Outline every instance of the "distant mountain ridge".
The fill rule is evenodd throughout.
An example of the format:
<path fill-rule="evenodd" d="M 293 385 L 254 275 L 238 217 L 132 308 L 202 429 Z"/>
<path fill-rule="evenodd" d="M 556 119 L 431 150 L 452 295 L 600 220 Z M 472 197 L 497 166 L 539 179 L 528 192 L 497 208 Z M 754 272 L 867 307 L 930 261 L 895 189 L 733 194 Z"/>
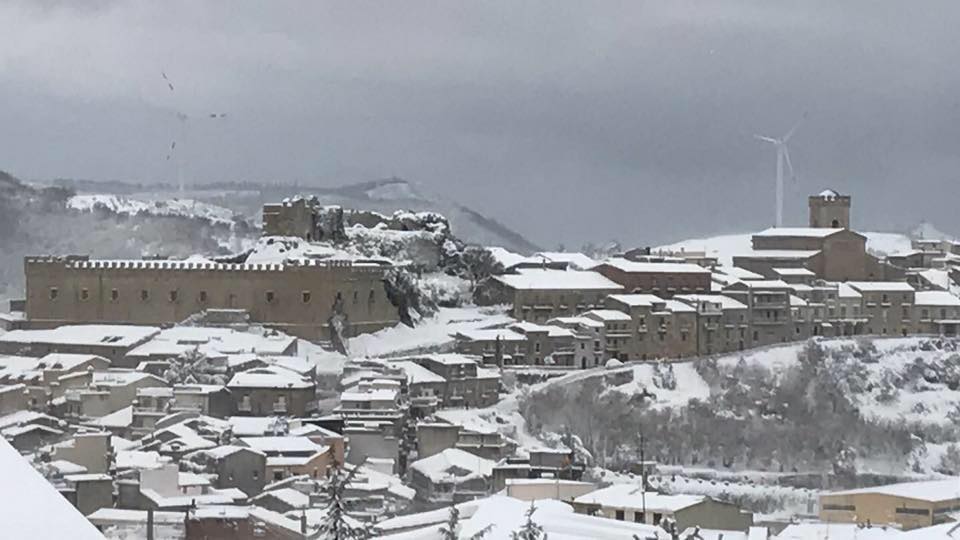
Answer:
<path fill-rule="evenodd" d="M 263 204 L 298 195 L 315 196 L 323 203 L 364 210 L 371 210 L 389 214 L 397 210 L 432 211 L 444 215 L 451 224 L 454 234 L 470 243 L 491 246 L 498 246 L 522 253 L 532 253 L 541 249 L 521 234 L 502 223 L 470 207 L 429 192 L 418 184 L 401 178 L 393 177 L 382 179 L 352 183 L 334 187 L 320 187 L 303 185 L 260 182 L 221 182 L 202 185 L 181 193 L 168 184 L 148 185 L 118 181 L 106 181 L 57 179 L 54 184 L 82 193 L 124 195 L 131 198 L 142 196 L 154 200 L 165 198 L 188 198 L 220 206 L 249 217 L 259 216 Z"/>

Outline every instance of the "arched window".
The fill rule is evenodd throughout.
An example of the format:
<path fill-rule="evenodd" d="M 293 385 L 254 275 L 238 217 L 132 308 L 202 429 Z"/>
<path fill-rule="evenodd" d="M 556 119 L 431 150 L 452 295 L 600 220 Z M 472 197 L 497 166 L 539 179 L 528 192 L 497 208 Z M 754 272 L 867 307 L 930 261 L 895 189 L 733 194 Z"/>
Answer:
<path fill-rule="evenodd" d="M 840 224 L 839 220 L 835 219 L 832 222 L 832 227 L 835 228 L 840 228 Z"/>

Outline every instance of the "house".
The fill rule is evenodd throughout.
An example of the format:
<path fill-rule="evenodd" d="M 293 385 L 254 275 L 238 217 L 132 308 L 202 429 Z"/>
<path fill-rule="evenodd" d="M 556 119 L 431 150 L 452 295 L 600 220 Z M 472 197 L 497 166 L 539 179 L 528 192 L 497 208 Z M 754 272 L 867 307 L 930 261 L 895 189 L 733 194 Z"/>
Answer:
<path fill-rule="evenodd" d="M 786 342 L 804 338 L 803 329 L 795 324 L 792 316 L 791 301 L 794 292 L 792 287 L 781 280 L 752 280 L 735 282 L 723 288 L 723 294 L 747 306 L 749 310 L 749 327 L 753 333 L 749 337 L 754 347 Z"/>
<path fill-rule="evenodd" d="M 570 503 L 578 497 L 595 491 L 597 487 L 594 483 L 556 478 L 515 478 L 517 479 L 506 479 L 504 495 L 525 501 L 536 501 L 546 499 L 552 499 Z"/>
<path fill-rule="evenodd" d="M 233 414 L 234 403 L 231 393 L 225 386 L 204 384 L 178 384 L 173 386 L 173 409 L 179 411 L 192 411 L 200 414 L 217 418 L 225 418 Z"/>
<path fill-rule="evenodd" d="M 503 490 L 510 479 L 518 479 L 558 478 L 562 480 L 580 480 L 585 470 L 585 465 L 576 461 L 575 453 L 564 447 L 553 449 L 547 448 L 529 449 L 527 457 L 509 457 L 498 462 L 493 469 L 493 491 Z"/>
<path fill-rule="evenodd" d="M 423 502 L 438 503 L 457 502 L 483 496 L 489 493 L 494 462 L 456 448 L 450 448 L 429 457 L 415 461 L 409 465 L 410 484 L 417 492 L 417 498 Z"/>
<path fill-rule="evenodd" d="M 696 309 L 697 321 L 697 355 L 737 351 L 753 347 L 749 316 L 750 312 L 747 305 L 729 296 L 718 294 L 693 294 L 689 295 L 678 295 L 674 298 Z"/>
<path fill-rule="evenodd" d="M 178 357 L 189 353 L 214 358 L 238 354 L 249 353 L 262 356 L 276 356 L 297 355 L 297 339 L 281 332 L 273 331 L 241 331 L 230 328 L 195 326 L 175 326 L 162 330 L 147 342 L 131 350 L 126 356 L 126 362 L 134 366 L 144 361 L 157 361 Z"/>
<path fill-rule="evenodd" d="M 602 321 L 582 316 L 574 317 L 560 317 L 548 320 L 546 324 L 569 329 L 574 335 L 574 350 L 573 367 L 585 369 L 602 365 L 608 359 L 605 355 L 606 347 L 606 325 Z"/>
<path fill-rule="evenodd" d="M 465 411 L 447 410 L 437 412 L 429 419 L 419 422 L 416 427 L 417 455 L 420 458 L 430 457 L 448 448 L 457 448 L 494 461 L 501 459 L 513 451 L 516 445 L 500 433 L 497 425 L 470 414 L 461 414 Z"/>
<path fill-rule="evenodd" d="M 717 501 L 705 496 L 695 495 L 668 495 L 649 491 L 645 492 L 639 485 L 629 484 L 615 484 L 578 497 L 572 503 L 577 512 L 592 515 L 597 515 L 621 521 L 659 525 L 662 520 L 669 518 L 677 524 L 677 530 L 681 531 L 691 527 L 740 531 L 747 531 L 753 524 L 752 514 L 745 512 L 734 504 Z"/>
<path fill-rule="evenodd" d="M 315 382 L 283 368 L 268 367 L 270 368 L 259 368 L 235 374 L 226 385 L 233 399 L 233 409 L 239 415 L 261 416 L 265 415 L 284 414 L 294 416 L 306 416 L 316 408 Z"/>
<path fill-rule="evenodd" d="M 93 418 L 105 416 L 131 405 L 140 389 L 151 388 L 165 388 L 169 386 L 165 380 L 149 374 L 135 371 L 110 369 L 106 371 L 82 372 L 60 377 L 61 384 L 71 385 L 71 389 L 65 392 L 65 415 L 83 418 Z"/>
<path fill-rule="evenodd" d="M 604 261 L 593 269 L 620 285 L 629 293 L 653 294 L 668 299 L 675 294 L 709 293 L 711 288 L 711 271 L 697 264 L 666 262 L 636 262 L 621 258 L 612 258 Z"/>
<path fill-rule="evenodd" d="M 957 336 L 960 328 L 960 298 L 946 291 L 928 290 L 928 291 L 915 291 L 913 312 L 914 316 L 915 333 L 934 334 L 949 336 Z"/>
<path fill-rule="evenodd" d="M 261 492 L 267 481 L 266 467 L 267 457 L 264 452 L 247 446 L 229 445 L 223 445 L 198 451 L 185 456 L 184 461 L 196 465 L 195 471 L 215 475 L 216 479 L 213 484 L 219 489 L 238 488 L 249 496 L 253 496 Z"/>
<path fill-rule="evenodd" d="M 306 437 L 298 436 L 266 436 L 264 437 L 245 437 L 240 439 L 240 444 L 260 452 L 266 455 L 266 474 L 268 482 L 275 482 L 292 476 L 307 475 L 313 478 L 326 478 L 328 468 L 335 462 L 330 446 L 320 445 Z"/>
<path fill-rule="evenodd" d="M 951 513 L 960 507 L 960 478 L 952 477 L 948 479 L 902 483 L 826 493 L 820 495 L 820 519 L 826 522 L 888 524 L 900 526 L 904 529 L 914 529 L 952 521 Z"/>
<path fill-rule="evenodd" d="M 599 306 L 606 295 L 623 291 L 623 286 L 594 271 L 585 271 L 541 269 L 520 269 L 516 273 L 493 276 L 482 285 L 483 290 L 478 292 L 478 300 L 485 304 L 508 304 L 512 306 L 510 315 L 519 320 L 542 323 L 554 317 L 573 316 L 583 311 Z"/>
<path fill-rule="evenodd" d="M 423 356 L 405 357 L 397 360 L 409 360 L 444 378 L 447 382 L 441 401 L 448 406 L 457 407 L 486 407 L 495 404 L 499 398 L 501 376 L 499 369 L 479 366 L 475 358 L 457 354 L 432 354 Z"/>
<path fill-rule="evenodd" d="M 0 353 L 39 357 L 52 353 L 62 353 L 100 356 L 111 361 L 115 367 L 133 367 L 122 365 L 123 358 L 131 350 L 159 333 L 160 328 L 149 326 L 117 325 L 69 325 L 50 329 L 16 330 L 0 335 Z"/>
<path fill-rule="evenodd" d="M 899 281 L 848 281 L 847 285 L 862 295 L 862 314 L 867 320 L 865 329 L 866 334 L 898 336 L 905 336 L 914 330 L 914 319 L 913 307 L 915 303 L 915 289 L 905 282 Z"/>

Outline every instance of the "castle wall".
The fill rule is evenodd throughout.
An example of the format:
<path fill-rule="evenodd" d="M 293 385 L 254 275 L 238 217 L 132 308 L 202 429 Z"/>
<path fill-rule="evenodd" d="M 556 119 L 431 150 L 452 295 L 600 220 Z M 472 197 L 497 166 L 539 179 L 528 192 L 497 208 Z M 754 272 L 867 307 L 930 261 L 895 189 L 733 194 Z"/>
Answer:
<path fill-rule="evenodd" d="M 110 323 L 159 325 L 179 322 L 204 309 L 240 309 L 248 311 L 252 320 L 307 339 L 327 337 L 326 325 L 338 292 L 353 334 L 375 331 L 398 322 L 397 310 L 387 299 L 383 283 L 384 266 L 354 264 L 348 261 L 308 261 L 298 264 L 228 264 L 181 261 L 95 261 L 73 258 L 27 257 L 25 261 L 27 320 L 39 327 L 71 323 Z"/>

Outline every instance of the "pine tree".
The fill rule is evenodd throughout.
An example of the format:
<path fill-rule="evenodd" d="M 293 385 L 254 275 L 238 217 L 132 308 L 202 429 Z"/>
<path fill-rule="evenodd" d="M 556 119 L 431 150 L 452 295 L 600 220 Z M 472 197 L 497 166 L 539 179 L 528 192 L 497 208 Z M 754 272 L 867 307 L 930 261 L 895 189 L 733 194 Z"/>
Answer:
<path fill-rule="evenodd" d="M 532 500 L 530 507 L 526 512 L 526 520 L 519 530 L 511 532 L 511 540 L 547 540 L 547 536 L 542 527 L 533 520 L 533 515 L 536 509 Z"/>
<path fill-rule="evenodd" d="M 451 508 L 446 526 L 440 529 L 443 540 L 459 540 L 458 531 L 460 524 L 460 511 L 454 504 Z M 492 530 L 493 526 L 489 525 L 476 533 L 470 536 L 468 540 L 480 540 Z"/>
<path fill-rule="evenodd" d="M 327 482 L 324 488 L 329 504 L 327 513 L 320 527 L 319 538 L 326 540 L 365 540 L 371 538 L 374 533 L 371 527 L 358 524 L 355 519 L 350 518 L 345 499 L 345 493 L 348 486 L 359 471 L 359 466 L 355 466 L 350 472 L 345 474 L 341 465 L 331 469 Z"/>

